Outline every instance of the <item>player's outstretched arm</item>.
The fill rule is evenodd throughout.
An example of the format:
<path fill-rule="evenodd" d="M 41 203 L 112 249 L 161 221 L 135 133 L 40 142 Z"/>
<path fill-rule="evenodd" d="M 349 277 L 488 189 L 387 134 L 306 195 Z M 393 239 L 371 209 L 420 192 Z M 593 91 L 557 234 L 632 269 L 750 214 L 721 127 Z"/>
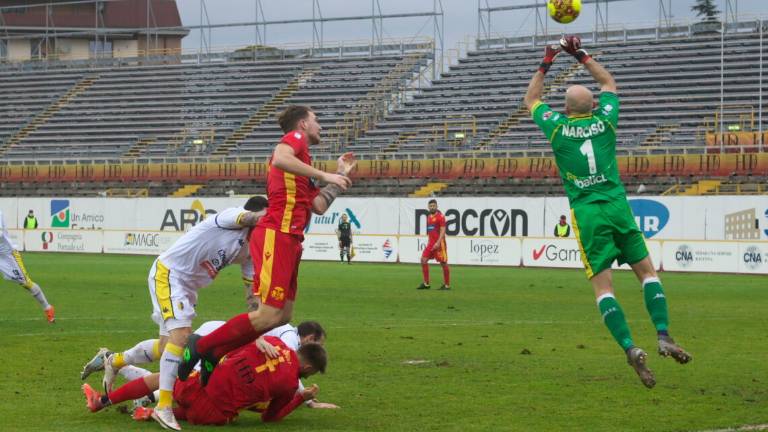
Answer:
<path fill-rule="evenodd" d="M 312 203 L 312 211 L 317 214 L 324 214 L 328 209 L 339 194 L 347 189 L 341 188 L 338 184 L 330 183 L 321 189 L 320 193 L 315 198 Z M 356 165 L 356 160 L 354 154 L 350 152 L 344 154 L 337 159 L 337 172 L 335 175 L 347 180 L 347 186 L 351 185 L 351 181 L 348 176 L 352 171 Z"/>
<path fill-rule="evenodd" d="M 290 394 L 283 394 L 276 397 L 271 401 L 266 411 L 263 412 L 261 417 L 263 422 L 273 422 L 281 420 L 283 418 L 305 402 L 315 398 L 319 389 L 316 384 L 300 393 Z"/>
<path fill-rule="evenodd" d="M 337 405 L 332 403 L 320 402 L 314 399 L 307 402 L 307 406 L 310 408 L 317 409 L 338 409 L 341 407 Z"/>
<path fill-rule="evenodd" d="M 252 227 L 256 225 L 260 218 L 266 214 L 266 210 L 262 210 L 258 212 L 254 212 L 248 211 L 241 215 L 238 220 L 238 224 L 242 227 Z"/>
<path fill-rule="evenodd" d="M 336 185 L 343 191 L 347 189 L 351 184 L 350 179 L 342 175 L 329 173 L 315 168 L 303 162 L 295 156 L 295 153 L 292 147 L 286 144 L 281 143 L 276 146 L 273 156 L 271 164 L 277 168 L 295 175 L 314 178 L 318 179 L 326 183 Z"/>
<path fill-rule="evenodd" d="M 597 61 L 591 58 L 584 65 L 586 69 L 590 72 L 593 77 L 599 84 L 601 88 L 601 91 L 606 92 L 617 93 L 617 88 L 616 83 L 612 75 Z"/>
<path fill-rule="evenodd" d="M 524 99 L 524 103 L 530 112 L 535 104 L 541 99 L 543 92 L 545 74 L 546 74 L 557 56 L 561 51 L 556 45 L 547 45 L 545 48 L 545 55 L 538 69 L 533 76 L 530 82 Z"/>
<path fill-rule="evenodd" d="M 572 35 L 573 36 L 565 36 L 560 40 L 560 44 L 563 50 L 575 57 L 589 71 L 592 76 L 598 83 L 601 87 L 601 91 L 616 93 L 617 90 L 616 83 L 612 75 L 597 61 L 590 56 L 585 49 L 582 48 L 580 38 Z"/>

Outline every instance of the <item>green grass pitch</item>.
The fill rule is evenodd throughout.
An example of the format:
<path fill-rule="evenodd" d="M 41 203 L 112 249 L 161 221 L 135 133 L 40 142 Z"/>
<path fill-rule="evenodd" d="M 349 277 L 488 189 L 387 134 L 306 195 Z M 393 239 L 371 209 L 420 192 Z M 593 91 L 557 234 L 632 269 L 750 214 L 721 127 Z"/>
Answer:
<path fill-rule="evenodd" d="M 187 430 L 373 431 L 695 431 L 768 423 L 768 364 L 765 350 L 768 340 L 765 306 L 768 302 L 768 278 L 760 276 L 662 273 L 671 309 L 671 333 L 695 356 L 692 363 L 682 366 L 655 355 L 655 335 L 643 305 L 640 286 L 628 272 L 616 273 L 617 296 L 623 305 L 637 344 L 650 352 L 650 364 L 659 384 L 651 391 L 643 387 L 601 321 L 583 271 L 505 268 L 452 267 L 453 291 L 416 291 L 421 276 L 418 266 L 304 262 L 302 266 L 295 320 L 318 319 L 327 329 L 330 360 L 327 374 L 306 380 L 320 386 L 319 400 L 341 404 L 342 410 L 313 410 L 301 407 L 279 424 L 262 425 L 257 415 L 245 413 L 231 426 L 207 428 L 182 425 Z M 80 389 L 79 371 L 100 345 L 122 350 L 156 334 L 145 280 L 153 257 L 24 253 L 29 272 L 57 309 L 57 323 L 49 326 L 35 301 L 21 287 L 3 281 L 0 319 L 0 431 L 160 430 L 155 423 L 138 423 L 113 408 L 96 414 L 88 413 Z M 225 319 L 245 309 L 238 269 L 230 268 L 200 294 L 196 325 L 210 319 Z M 433 284 L 439 285 L 439 267 L 433 267 Z M 96 373 L 88 381 L 96 385 L 102 376 Z"/>

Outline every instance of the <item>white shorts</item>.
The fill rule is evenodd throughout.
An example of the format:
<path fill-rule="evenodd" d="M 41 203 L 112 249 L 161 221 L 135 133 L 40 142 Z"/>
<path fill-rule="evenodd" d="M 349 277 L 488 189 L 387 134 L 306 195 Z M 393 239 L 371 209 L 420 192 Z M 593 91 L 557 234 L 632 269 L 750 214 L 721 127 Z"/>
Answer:
<path fill-rule="evenodd" d="M 169 331 L 180 328 L 191 327 L 192 321 L 196 316 L 195 310 L 197 299 L 197 292 L 185 286 L 184 282 L 175 276 L 173 272 L 160 261 L 156 259 L 149 273 L 148 280 L 148 286 L 153 305 L 152 319 L 159 325 L 159 336 L 169 336 Z"/>
<path fill-rule="evenodd" d="M 205 336 L 211 333 L 220 327 L 225 324 L 225 321 L 208 321 L 204 323 L 198 328 L 194 332 L 194 333 L 201 336 Z"/>
<path fill-rule="evenodd" d="M 12 252 L 0 254 L 0 271 L 4 279 L 16 282 L 30 289 L 33 283 L 26 271 L 23 261 L 19 252 L 15 250 L 11 251 Z"/>

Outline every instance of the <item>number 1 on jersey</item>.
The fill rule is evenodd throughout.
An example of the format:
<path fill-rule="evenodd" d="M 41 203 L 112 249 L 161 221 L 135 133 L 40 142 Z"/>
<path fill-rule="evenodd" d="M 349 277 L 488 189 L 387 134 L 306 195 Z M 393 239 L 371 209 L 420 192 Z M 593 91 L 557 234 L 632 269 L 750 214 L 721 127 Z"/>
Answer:
<path fill-rule="evenodd" d="M 590 175 L 597 173 L 597 169 L 595 156 L 591 139 L 589 139 L 584 141 L 584 142 L 580 148 L 580 152 L 587 157 L 589 170 Z"/>

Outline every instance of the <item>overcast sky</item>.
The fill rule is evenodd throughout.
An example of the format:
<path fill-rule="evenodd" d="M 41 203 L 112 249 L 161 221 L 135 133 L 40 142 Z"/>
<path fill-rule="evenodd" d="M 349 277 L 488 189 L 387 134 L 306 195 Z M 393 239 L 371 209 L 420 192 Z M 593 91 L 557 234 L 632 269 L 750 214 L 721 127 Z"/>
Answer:
<path fill-rule="evenodd" d="M 477 0 L 442 0 L 445 24 L 445 49 L 453 48 L 468 36 L 476 36 L 478 29 Z M 627 0 L 608 4 L 607 20 L 613 25 L 626 24 L 633 26 L 643 23 L 653 25 L 658 19 L 658 0 Z M 255 0 L 205 0 L 209 22 L 214 24 L 251 21 L 255 20 Z M 507 11 L 492 14 L 492 32 L 523 35 L 531 34 L 534 28 L 534 14 L 532 10 Z M 266 20 L 312 18 L 312 0 L 261 0 Z M 384 36 L 401 39 L 419 35 L 432 37 L 433 25 L 429 18 L 421 18 L 384 20 Z M 301 42 L 312 43 L 312 24 L 268 25 L 266 32 L 266 43 L 275 45 Z M 342 40 L 371 39 L 371 21 L 356 22 L 333 22 L 324 24 L 323 38 L 326 42 Z M 336 17 L 371 14 L 371 0 L 319 0 L 321 13 L 325 17 Z M 255 29 L 242 27 L 231 29 L 215 29 L 212 34 L 212 47 L 237 46 L 249 44 L 255 40 Z M 383 14 L 432 11 L 433 0 L 378 0 Z M 596 8 L 594 4 L 584 5 L 581 15 L 575 23 L 565 26 L 549 20 L 550 33 L 586 30 L 594 27 Z M 186 26 L 200 24 L 200 0 L 177 0 L 183 22 Z M 738 0 L 738 14 L 768 17 L 768 0 Z M 695 0 L 671 0 L 674 20 L 693 20 L 695 15 L 689 9 Z M 490 6 L 518 5 L 535 3 L 535 0 L 486 0 Z M 198 48 L 200 39 L 200 31 L 194 30 L 184 41 L 185 48 Z M 714 0 L 720 10 L 725 11 L 726 0 Z"/>

